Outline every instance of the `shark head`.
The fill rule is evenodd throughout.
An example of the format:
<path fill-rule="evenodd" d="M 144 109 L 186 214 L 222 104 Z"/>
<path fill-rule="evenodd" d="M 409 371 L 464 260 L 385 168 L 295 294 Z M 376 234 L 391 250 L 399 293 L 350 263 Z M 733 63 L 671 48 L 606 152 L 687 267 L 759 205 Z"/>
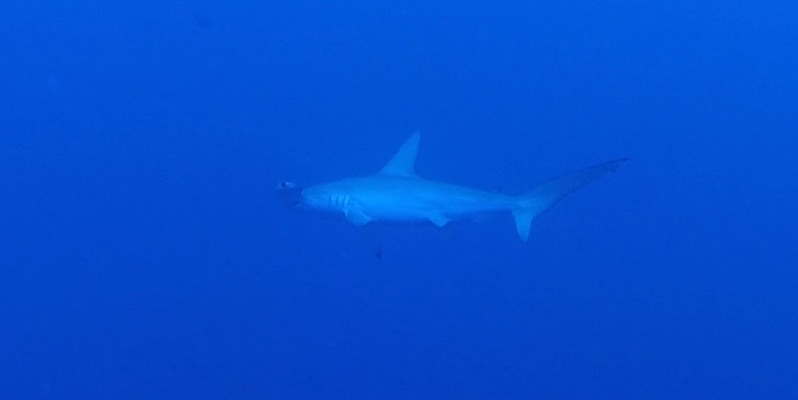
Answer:
<path fill-rule="evenodd" d="M 303 188 L 290 181 L 283 181 L 278 184 L 275 189 L 279 201 L 281 201 L 285 205 L 291 207 L 296 207 L 303 204 Z"/>
<path fill-rule="evenodd" d="M 415 163 L 419 140 L 419 133 L 415 132 L 405 143 L 388 163 L 380 171 L 373 175 L 339 180 L 301 188 L 294 183 L 286 181 L 279 184 L 276 189 L 278 196 L 283 203 L 295 209 L 343 215 L 348 221 L 357 226 L 365 225 L 377 217 L 386 217 L 381 211 L 388 210 L 387 220 L 393 220 L 398 214 L 401 220 L 407 219 L 402 209 L 406 206 L 401 195 L 397 198 L 396 193 L 409 193 L 396 185 L 397 181 L 404 183 L 409 180 L 420 180 L 415 173 Z"/>
<path fill-rule="evenodd" d="M 285 181 L 277 184 L 276 191 L 278 198 L 284 205 L 301 210 L 309 210 L 321 212 L 331 212 L 335 213 L 347 211 L 352 203 L 352 197 L 347 191 L 347 185 L 342 181 L 334 182 L 306 187 L 302 187 L 290 181 Z"/>

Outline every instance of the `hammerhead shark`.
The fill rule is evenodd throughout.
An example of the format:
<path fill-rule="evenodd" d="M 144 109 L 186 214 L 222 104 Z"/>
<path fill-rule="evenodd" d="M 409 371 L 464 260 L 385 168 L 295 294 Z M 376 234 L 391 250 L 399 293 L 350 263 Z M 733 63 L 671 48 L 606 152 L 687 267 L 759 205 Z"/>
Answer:
<path fill-rule="evenodd" d="M 282 182 L 277 187 L 278 194 L 286 204 L 299 208 L 341 214 L 352 224 L 359 227 L 374 222 L 430 222 L 439 228 L 457 220 L 479 219 L 488 214 L 511 213 L 514 217 L 517 233 L 522 241 L 528 242 L 532 222 L 537 216 L 571 193 L 609 172 L 614 172 L 627 158 L 618 159 L 591 166 L 543 183 L 524 194 L 512 196 L 497 192 L 483 191 L 447 183 L 423 179 L 416 174 L 416 161 L 421 134 L 417 132 L 410 136 L 393 157 L 378 173 L 368 176 L 345 179 L 303 188 L 291 182 Z"/>

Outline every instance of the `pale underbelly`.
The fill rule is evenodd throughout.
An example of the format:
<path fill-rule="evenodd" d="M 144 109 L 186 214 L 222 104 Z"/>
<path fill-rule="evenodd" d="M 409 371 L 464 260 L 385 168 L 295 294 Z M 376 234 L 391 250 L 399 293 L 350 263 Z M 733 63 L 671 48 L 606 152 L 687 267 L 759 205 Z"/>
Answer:
<path fill-rule="evenodd" d="M 472 219 L 477 216 L 501 212 L 507 210 L 502 207 L 494 207 L 486 206 L 478 207 L 474 206 L 470 207 L 415 207 L 411 206 L 405 207 L 368 206 L 362 207 L 362 212 L 374 221 L 395 222 L 411 222 L 430 221 L 451 220 Z"/>

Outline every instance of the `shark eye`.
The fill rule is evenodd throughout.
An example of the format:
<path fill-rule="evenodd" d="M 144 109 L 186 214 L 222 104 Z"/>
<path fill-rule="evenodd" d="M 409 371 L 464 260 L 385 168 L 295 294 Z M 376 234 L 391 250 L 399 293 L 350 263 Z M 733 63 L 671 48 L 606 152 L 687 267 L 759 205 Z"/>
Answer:
<path fill-rule="evenodd" d="M 280 190 L 292 189 L 296 187 L 296 183 L 295 185 L 293 182 L 287 181 L 283 181 L 278 184 L 277 189 Z"/>

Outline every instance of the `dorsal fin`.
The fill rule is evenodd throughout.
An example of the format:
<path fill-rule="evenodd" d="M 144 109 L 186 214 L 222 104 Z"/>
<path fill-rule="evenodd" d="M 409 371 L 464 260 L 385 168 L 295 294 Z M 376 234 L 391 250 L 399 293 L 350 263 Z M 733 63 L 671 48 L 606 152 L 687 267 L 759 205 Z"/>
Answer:
<path fill-rule="evenodd" d="M 408 177 L 416 177 L 415 167 L 420 137 L 420 132 L 417 131 L 411 135 L 393 157 L 389 163 L 383 167 L 379 174 Z"/>

